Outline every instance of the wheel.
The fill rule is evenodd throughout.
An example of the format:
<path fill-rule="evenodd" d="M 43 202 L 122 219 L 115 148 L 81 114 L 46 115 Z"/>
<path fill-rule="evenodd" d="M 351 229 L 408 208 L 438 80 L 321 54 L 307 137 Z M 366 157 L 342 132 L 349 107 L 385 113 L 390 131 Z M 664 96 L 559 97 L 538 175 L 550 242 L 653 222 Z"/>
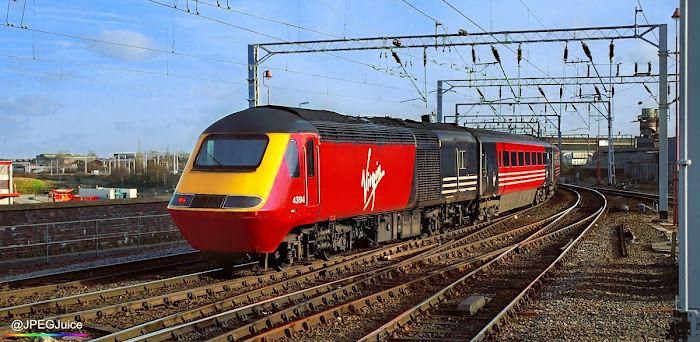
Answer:
<path fill-rule="evenodd" d="M 319 253 L 321 258 L 326 261 L 329 261 L 333 259 L 337 256 L 337 253 L 328 249 L 324 249 Z"/>

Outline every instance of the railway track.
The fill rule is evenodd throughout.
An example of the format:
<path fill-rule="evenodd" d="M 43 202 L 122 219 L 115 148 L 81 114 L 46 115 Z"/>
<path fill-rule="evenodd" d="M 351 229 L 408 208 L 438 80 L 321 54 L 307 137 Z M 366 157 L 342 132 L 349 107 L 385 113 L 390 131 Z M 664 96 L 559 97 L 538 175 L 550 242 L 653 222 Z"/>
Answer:
<path fill-rule="evenodd" d="M 493 224 L 482 224 L 415 242 L 419 248 L 394 254 L 390 260 L 385 259 L 369 272 L 365 267 L 353 268 L 342 265 L 331 270 L 324 269 L 250 291 L 242 293 L 235 297 L 176 313 L 107 335 L 98 340 L 107 341 L 141 340 L 152 341 L 178 339 L 236 339 L 255 336 L 254 332 L 263 332 L 274 326 L 283 325 L 299 315 L 313 315 L 313 312 L 349 296 L 354 297 L 378 287 L 387 287 L 381 283 L 387 280 L 389 285 L 403 277 L 421 277 L 428 273 L 438 278 L 442 268 L 454 273 L 463 272 L 465 267 L 474 267 L 495 256 L 500 249 L 519 234 L 525 234 L 529 231 L 542 231 L 543 227 L 562 218 L 561 212 L 553 215 L 543 222 L 535 222 L 525 225 L 515 233 L 506 228 L 515 221 L 524 221 L 524 213 L 509 216 Z M 462 261 L 472 255 L 469 262 Z"/>
<path fill-rule="evenodd" d="M 595 190 L 604 194 L 609 194 L 624 197 L 633 198 L 645 201 L 658 201 L 659 197 L 658 194 L 642 192 L 623 190 L 606 188 L 598 187 L 591 187 Z M 668 200 L 673 202 L 673 197 L 669 195 Z"/>
<path fill-rule="evenodd" d="M 588 231 L 606 211 L 607 203 L 602 194 L 598 193 L 600 199 L 596 200 L 589 197 L 585 214 L 574 215 L 570 220 L 570 224 L 538 237 L 529 238 L 512 246 L 497 257 L 461 278 L 445 286 L 423 301 L 400 314 L 384 325 L 361 338 L 360 341 L 387 340 L 416 341 L 436 341 L 465 340 L 480 341 L 493 336 L 528 300 L 551 272 L 556 269 Z M 599 209 L 591 211 L 595 201 Z"/>
<path fill-rule="evenodd" d="M 151 341 L 177 338 L 190 339 L 214 338 L 219 335 L 230 336 L 234 323 L 242 330 L 263 332 L 288 323 L 303 312 L 314 315 L 305 308 L 321 309 L 328 303 L 335 303 L 361 289 L 370 289 L 387 279 L 420 278 L 426 274 L 436 277 L 444 270 L 455 273 L 463 272 L 496 257 L 517 240 L 534 231 L 543 234 L 543 229 L 563 220 L 563 214 L 550 215 L 547 222 L 539 222 L 526 213 L 543 208 L 535 208 L 486 223 L 470 226 L 422 239 L 386 246 L 357 255 L 340 257 L 328 262 L 319 261 L 293 267 L 285 271 L 258 274 L 242 273 L 229 280 L 209 278 L 209 274 L 193 274 L 146 284 L 137 284 L 130 287 L 53 299 L 38 303 L 29 303 L 0 310 L 0 323 L 7 324 L 11 319 L 37 317 L 52 319 L 82 321 L 90 337 L 106 341 L 143 340 Z M 520 222 L 521 229 L 513 231 L 509 226 Z M 2 326 L 0 335 L 10 331 L 9 326 Z"/>
<path fill-rule="evenodd" d="M 0 300 L 25 296 L 55 293 L 59 290 L 74 289 L 102 284 L 119 279 L 134 277 L 141 274 L 148 274 L 164 270 L 206 263 L 199 252 L 195 251 L 134 261 L 87 268 L 66 272 L 56 272 L 38 276 L 22 278 L 15 280 L 0 283 Z"/>

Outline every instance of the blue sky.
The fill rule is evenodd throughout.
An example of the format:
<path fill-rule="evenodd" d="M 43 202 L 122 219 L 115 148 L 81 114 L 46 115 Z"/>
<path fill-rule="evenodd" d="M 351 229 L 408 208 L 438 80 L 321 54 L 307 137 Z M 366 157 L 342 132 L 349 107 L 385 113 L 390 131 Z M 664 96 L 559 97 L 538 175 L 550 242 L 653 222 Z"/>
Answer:
<path fill-rule="evenodd" d="M 434 34 L 436 20 L 442 24 L 438 32 L 483 32 L 446 3 L 450 3 L 482 28 L 495 31 L 633 25 L 635 6 L 645 10 L 637 19 L 640 24 L 669 24 L 669 49 L 674 50 L 675 25 L 670 16 L 677 5 L 675 1 L 578 1 L 492 0 L 488 1 L 360 0 L 237 1 L 215 0 L 140 0 L 106 1 L 12 0 L 0 7 L 5 22 L 0 22 L 0 106 L 1 158 L 23 158 L 60 151 L 83 154 L 92 151 L 103 157 L 119 151 L 136 151 L 141 137 L 141 150 L 191 151 L 197 136 L 211 123 L 226 114 L 247 108 L 247 44 L 308 40 Z M 385 59 L 377 50 L 327 54 L 274 55 L 260 66 L 260 73 L 270 69 L 274 77 L 268 81 L 271 104 L 308 107 L 331 110 L 350 115 L 388 116 L 415 119 L 436 109 L 435 92 L 437 80 L 469 78 L 468 67 L 477 71 L 471 77 L 503 77 L 503 71 L 497 65 L 472 65 L 470 48 L 427 49 L 428 65 L 423 68 L 423 49 L 396 50 L 405 65 L 409 80 L 390 55 Z M 507 78 L 584 75 L 586 64 L 563 64 L 563 43 L 522 45 L 526 61 L 519 70 L 514 53 L 504 46 L 497 46 Z M 638 123 L 632 123 L 643 107 L 656 107 L 656 102 L 642 86 L 618 85 L 614 99 L 615 132 L 638 134 Z M 616 41 L 613 64 L 621 63 L 621 74 L 631 75 L 636 61 L 642 71 L 650 61 L 654 73 L 658 72 L 657 50 L 651 44 L 637 41 Z M 598 134 L 595 116 L 580 108 L 580 112 L 563 111 L 562 124 L 564 134 Z M 479 97 L 475 90 L 463 88 L 445 95 L 445 114 L 453 115 L 455 103 L 476 101 Z M 608 42 L 588 42 L 601 75 L 609 74 Z M 475 48 L 480 64 L 494 59 L 487 45 Z M 585 58 L 579 43 L 569 45 L 569 61 Z M 550 101 L 559 97 L 559 87 L 543 87 Z M 486 99 L 498 100 L 498 89 L 483 89 Z M 523 89 L 523 97 L 538 97 L 537 89 Z M 267 103 L 266 88 L 261 86 L 261 103 Z M 486 106 L 473 111 L 493 115 Z M 569 97 L 579 91 L 577 87 L 565 90 Z M 675 60 L 669 59 L 669 71 L 674 72 Z M 541 112 L 545 106 L 535 106 L 534 111 Z M 530 112 L 521 107 L 517 112 Z M 509 90 L 502 89 L 505 98 Z"/>

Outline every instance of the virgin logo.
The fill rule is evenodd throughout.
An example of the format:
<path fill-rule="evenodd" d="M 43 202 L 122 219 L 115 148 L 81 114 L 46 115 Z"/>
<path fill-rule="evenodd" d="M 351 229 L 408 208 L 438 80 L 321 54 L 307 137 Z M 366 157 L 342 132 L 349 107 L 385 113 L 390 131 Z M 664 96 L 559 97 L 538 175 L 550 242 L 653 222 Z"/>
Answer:
<path fill-rule="evenodd" d="M 366 169 L 362 170 L 362 178 L 361 185 L 364 191 L 364 206 L 363 210 L 366 210 L 371 201 L 371 207 L 370 211 L 374 211 L 374 206 L 376 195 L 376 190 L 378 185 L 385 174 L 385 170 L 382 170 L 381 166 L 377 160 L 376 165 L 376 169 L 370 173 L 369 168 L 371 156 L 371 148 L 369 148 L 367 160 Z"/>

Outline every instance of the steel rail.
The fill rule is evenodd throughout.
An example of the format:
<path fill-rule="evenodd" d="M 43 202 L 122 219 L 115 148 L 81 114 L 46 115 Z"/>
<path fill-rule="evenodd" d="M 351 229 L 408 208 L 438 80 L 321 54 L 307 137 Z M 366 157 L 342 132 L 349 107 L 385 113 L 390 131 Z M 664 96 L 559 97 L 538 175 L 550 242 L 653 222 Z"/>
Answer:
<path fill-rule="evenodd" d="M 590 188 L 602 193 L 607 193 L 615 195 L 643 200 L 658 200 L 659 196 L 658 194 L 642 192 L 614 189 L 598 187 L 592 187 Z M 673 196 L 669 196 L 668 199 L 673 200 Z"/>
<path fill-rule="evenodd" d="M 377 341 L 384 340 L 390 337 L 393 332 L 425 315 L 434 307 L 457 292 L 458 287 L 463 286 L 467 280 L 479 274 L 485 273 L 486 270 L 513 257 L 511 254 L 515 254 L 524 246 L 540 240 L 552 238 L 551 234 L 541 235 L 556 225 L 558 221 L 562 220 L 566 217 L 561 214 L 556 221 L 534 233 L 525 239 L 513 245 L 501 255 L 466 275 L 453 282 L 436 293 L 362 338 L 360 341 Z M 567 214 L 571 213 L 574 207 L 578 206 L 581 202 L 581 197 L 579 193 L 575 205 L 563 211 Z"/>
<path fill-rule="evenodd" d="M 142 283 L 75 295 L 25 304 L 2 308 L 0 310 L 0 318 L 14 318 L 21 315 L 32 314 L 56 308 L 65 307 L 71 305 L 84 305 L 88 303 L 120 296 L 129 296 L 140 293 L 144 293 L 156 289 L 202 280 L 204 276 L 213 274 L 222 270 L 221 268 L 158 280 L 151 281 Z"/>
<path fill-rule="evenodd" d="M 282 323 L 293 320 L 290 317 L 298 317 L 311 312 L 317 307 L 331 304 L 345 297 L 350 297 L 347 292 L 340 292 L 348 290 L 338 289 L 333 293 L 298 304 L 283 311 L 269 315 L 264 318 L 218 336 L 208 341 L 235 341 L 241 339 L 264 341 L 293 336 L 295 332 L 308 330 L 311 325 L 324 323 L 345 313 L 356 312 L 361 308 L 400 294 L 405 294 L 406 290 L 413 288 L 426 286 L 429 282 L 441 279 L 448 275 L 459 276 L 470 268 L 477 267 L 492 258 L 500 259 L 508 250 L 516 248 L 518 244 L 492 251 L 448 267 L 435 270 L 418 278 L 399 285 L 393 286 L 378 293 L 373 293 L 358 299 L 303 318 L 274 328 L 275 323 Z M 549 229 L 565 216 L 555 215 L 555 219 L 534 234 Z M 471 244 L 459 248 L 471 249 Z M 443 255 L 452 255 L 452 251 L 446 251 Z M 573 207 L 564 210 L 569 213 Z M 254 334 L 264 330 L 259 336 Z M 490 240 L 483 243 L 489 245 Z M 528 241 L 527 237 L 522 241 Z"/>
<path fill-rule="evenodd" d="M 280 302 L 298 300 L 302 298 L 306 299 L 319 294 L 323 287 L 342 285 L 362 276 L 354 275 L 341 280 L 316 285 L 290 294 L 282 295 L 279 294 L 295 286 L 302 286 L 306 283 L 323 282 L 323 277 L 333 272 L 322 269 L 302 275 L 288 279 L 282 282 L 251 290 L 226 299 L 151 321 L 96 339 L 94 341 L 123 341 L 128 339 L 135 340 L 150 338 L 154 336 L 168 336 L 175 325 L 192 321 L 196 319 L 200 320 L 209 315 L 234 312 L 238 315 L 247 315 L 264 309 L 256 307 L 271 303 L 272 307 L 281 306 Z M 398 258 L 407 255 L 418 253 L 434 246 L 431 243 L 415 249 L 393 254 L 394 258 Z M 254 302 L 268 296 L 275 296 L 256 303 L 249 304 L 243 307 L 236 307 L 245 303 Z M 369 271 L 376 273 L 383 269 L 387 269 L 392 266 L 387 266 L 379 270 Z M 226 308 L 235 308 L 230 311 Z M 145 334 L 149 336 L 140 336 Z"/>
<path fill-rule="evenodd" d="M 261 284 L 271 281 L 275 282 L 279 279 L 287 278 L 293 272 L 300 275 L 316 271 L 329 273 L 338 272 L 355 264 L 366 263 L 383 256 L 391 256 L 413 248 L 412 246 L 419 247 L 417 243 L 412 241 L 407 241 L 357 255 L 334 259 L 330 261 L 318 261 L 310 265 L 296 266 L 286 271 L 282 271 L 256 276 L 251 276 L 212 284 L 138 300 L 53 316 L 46 319 L 70 319 L 84 323 L 91 319 L 120 312 L 141 309 L 222 292 L 244 287 L 254 284 Z M 73 304 L 82 304 L 91 300 L 101 299 L 124 294 L 128 295 L 138 290 L 145 290 L 145 285 L 152 289 L 163 287 L 163 282 L 179 282 L 197 280 L 201 274 L 196 273 L 192 275 L 171 278 L 114 289 L 95 292 L 6 308 L 0 309 L 0 317 L 15 317 L 22 314 L 34 313 L 47 309 Z M 2 326 L 0 330 L 0 334 L 12 332 L 11 326 Z M 222 269 L 216 269 L 207 272 L 218 272 Z"/>
<path fill-rule="evenodd" d="M 99 281 L 122 277 L 127 275 L 194 263 L 205 261 L 197 250 L 171 255 L 110 264 L 80 269 L 75 271 L 59 272 L 19 279 L 0 283 L 0 299 L 52 292 L 57 289 L 72 288 L 93 284 Z M 79 279 L 66 282 L 59 282 L 68 279 L 75 279 Z M 46 284 L 38 286 L 33 285 Z"/>
<path fill-rule="evenodd" d="M 607 200 L 604 195 L 597 191 L 592 189 L 585 189 L 598 195 L 602 198 L 603 202 L 600 208 L 586 219 L 590 222 L 583 230 L 560 254 L 548 267 L 544 270 L 500 312 L 471 340 L 474 341 L 481 341 L 488 337 L 493 330 L 498 328 L 500 324 L 505 323 L 505 317 L 519 308 L 519 306 L 524 304 L 528 301 L 527 296 L 530 292 L 535 292 L 538 287 L 542 285 L 542 280 L 553 270 L 560 266 L 563 261 L 571 254 L 569 254 L 587 234 L 595 224 L 607 211 Z M 580 187 L 574 187 L 583 190 L 586 188 Z M 532 245 L 534 241 L 529 243 Z M 524 246 L 527 248 L 530 246 Z"/>
<path fill-rule="evenodd" d="M 291 302 L 302 293 L 305 299 L 320 294 L 318 288 L 327 288 L 327 284 L 315 286 L 309 289 L 282 296 L 278 296 L 269 300 L 222 312 L 225 308 L 234 307 L 238 304 L 255 300 L 261 297 L 257 294 L 264 293 L 276 294 L 285 289 L 278 285 L 271 285 L 262 289 L 258 289 L 221 301 L 201 307 L 165 317 L 108 335 L 98 341 L 122 341 L 128 338 L 133 338 L 129 341 L 146 340 L 150 341 L 170 338 L 171 336 L 180 335 L 215 324 L 223 319 L 238 316 L 245 316 L 255 312 L 261 312 L 265 310 L 273 310 Z M 339 281 L 330 282 L 333 284 L 349 286 L 347 282 L 355 282 L 364 277 L 377 278 L 411 263 L 425 262 L 426 259 L 436 258 L 434 249 L 438 249 L 445 252 L 437 258 L 453 258 L 460 244 L 448 243 L 393 265 L 387 266 L 358 275 L 351 276 Z M 498 226 L 519 213 L 514 213 L 497 222 L 489 222 L 487 226 L 476 230 L 466 237 L 482 236 L 491 227 Z M 490 243 L 493 239 L 488 238 L 479 242 L 483 245 Z M 468 250 L 474 246 L 467 246 L 461 249 Z M 452 250 L 444 251 L 452 245 Z M 294 281 L 299 284 L 301 280 Z M 289 279 L 288 283 L 295 280 Z M 466 238 L 454 241 L 458 242 Z"/>

